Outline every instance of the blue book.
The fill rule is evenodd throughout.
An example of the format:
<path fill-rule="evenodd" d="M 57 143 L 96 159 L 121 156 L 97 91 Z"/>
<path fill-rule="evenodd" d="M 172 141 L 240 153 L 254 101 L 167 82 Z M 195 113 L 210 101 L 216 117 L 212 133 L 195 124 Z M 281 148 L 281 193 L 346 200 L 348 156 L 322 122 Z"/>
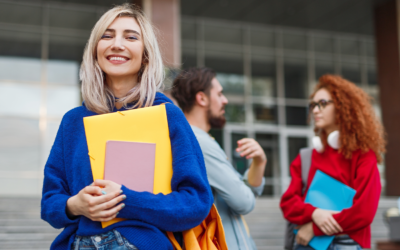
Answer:
<path fill-rule="evenodd" d="M 319 170 L 317 170 L 306 196 L 305 203 L 308 203 L 318 208 L 327 210 L 331 210 L 340 212 L 344 209 L 349 208 L 353 205 L 353 199 L 356 193 L 356 190 L 340 182 Z M 334 239 L 334 236 L 315 236 L 309 243 L 309 245 L 316 250 L 326 250 Z"/>

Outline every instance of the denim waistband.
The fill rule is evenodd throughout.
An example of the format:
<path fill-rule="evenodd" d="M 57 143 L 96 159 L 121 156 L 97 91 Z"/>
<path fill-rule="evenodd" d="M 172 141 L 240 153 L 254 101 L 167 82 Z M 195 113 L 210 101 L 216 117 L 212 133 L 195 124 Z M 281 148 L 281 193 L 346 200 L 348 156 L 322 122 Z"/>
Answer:
<path fill-rule="evenodd" d="M 78 250 L 80 245 L 84 246 L 89 247 L 95 246 L 96 248 L 100 248 L 101 246 L 109 244 L 112 241 L 116 240 L 119 246 L 120 245 L 124 245 L 124 242 L 120 233 L 116 230 L 112 230 L 108 232 L 103 234 L 102 234 L 90 236 L 76 236 L 75 238 L 74 245 L 74 249 L 72 250 Z"/>
<path fill-rule="evenodd" d="M 356 242 L 351 238 L 347 235 L 338 235 L 337 237 L 336 235 L 333 241 L 333 243 L 343 245 L 358 245 L 358 243 Z"/>

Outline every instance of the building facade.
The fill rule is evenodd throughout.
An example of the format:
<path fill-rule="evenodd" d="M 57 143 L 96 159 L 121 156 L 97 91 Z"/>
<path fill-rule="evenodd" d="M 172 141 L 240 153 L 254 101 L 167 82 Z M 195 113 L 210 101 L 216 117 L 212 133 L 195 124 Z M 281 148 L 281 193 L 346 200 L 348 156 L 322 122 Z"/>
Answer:
<path fill-rule="evenodd" d="M 308 146 L 314 134 L 308 120 L 308 98 L 319 77 L 327 73 L 339 74 L 360 86 L 374 98 L 373 106 L 380 117 L 381 110 L 375 51 L 375 39 L 373 35 L 298 27 L 292 27 L 206 16 L 193 15 L 181 6 L 189 1 L 165 0 L 133 1 L 143 7 L 161 33 L 161 45 L 166 58 L 166 66 L 173 70 L 206 66 L 214 69 L 229 101 L 226 108 L 227 126 L 222 130 L 212 130 L 213 134 L 239 172 L 244 172 L 250 163 L 235 153 L 236 141 L 243 137 L 253 137 L 259 142 L 267 154 L 268 162 L 265 174 L 267 184 L 263 195 L 280 196 L 290 182 L 289 166 L 301 147 Z M 126 2 L 122 0 L 84 1 L 0 1 L 0 139 L 0 195 L 40 195 L 45 163 L 62 117 L 65 112 L 81 104 L 79 76 L 79 69 L 85 44 L 96 21 L 111 5 Z M 166 93 L 171 87 L 171 79 L 166 80 Z M 383 183 L 385 167 L 380 167 Z"/>

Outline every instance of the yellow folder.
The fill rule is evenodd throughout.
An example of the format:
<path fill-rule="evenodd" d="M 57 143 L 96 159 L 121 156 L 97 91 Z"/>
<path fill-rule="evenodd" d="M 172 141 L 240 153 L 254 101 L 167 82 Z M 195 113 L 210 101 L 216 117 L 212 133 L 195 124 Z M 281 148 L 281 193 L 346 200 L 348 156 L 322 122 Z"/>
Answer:
<path fill-rule="evenodd" d="M 165 105 L 159 105 L 150 107 L 112 113 L 86 117 L 84 119 L 84 124 L 89 153 L 93 179 L 104 179 L 104 173 L 106 142 L 110 140 L 152 143 L 156 144 L 154 179 L 153 193 L 156 194 L 160 193 L 167 194 L 172 192 L 171 187 L 171 181 L 173 172 L 172 167 L 172 156 L 167 117 Z M 107 222 L 102 222 L 103 228 L 125 219 L 117 218 Z"/>

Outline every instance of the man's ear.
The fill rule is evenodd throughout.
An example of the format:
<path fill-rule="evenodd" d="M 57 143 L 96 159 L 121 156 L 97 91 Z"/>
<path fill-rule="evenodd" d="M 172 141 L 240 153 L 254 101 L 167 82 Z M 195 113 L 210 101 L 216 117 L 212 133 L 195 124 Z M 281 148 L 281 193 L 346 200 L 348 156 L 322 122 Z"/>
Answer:
<path fill-rule="evenodd" d="M 207 107 L 209 102 L 209 98 L 208 97 L 204 92 L 200 91 L 196 94 L 196 97 L 195 95 L 197 105 L 199 105 L 201 107 Z"/>

